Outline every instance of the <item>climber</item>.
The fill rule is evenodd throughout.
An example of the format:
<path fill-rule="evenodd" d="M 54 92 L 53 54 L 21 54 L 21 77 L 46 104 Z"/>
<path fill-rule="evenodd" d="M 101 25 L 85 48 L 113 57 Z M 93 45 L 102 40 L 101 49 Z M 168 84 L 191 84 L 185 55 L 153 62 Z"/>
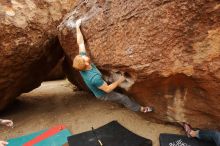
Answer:
<path fill-rule="evenodd" d="M 12 127 L 13 127 L 13 122 L 10 120 L 8 120 L 0 119 L 0 124 L 5 126 Z M 0 146 L 5 146 L 9 143 L 5 141 L 0 141 Z"/>
<path fill-rule="evenodd" d="M 124 76 L 121 75 L 118 80 L 109 85 L 103 80 L 102 75 L 100 72 L 93 63 L 91 63 L 90 59 L 86 54 L 85 46 L 83 36 L 81 32 L 80 27 L 82 20 L 80 19 L 76 21 L 77 42 L 79 47 L 79 55 L 76 56 L 73 61 L 73 67 L 79 71 L 84 81 L 88 87 L 98 99 L 106 101 L 114 101 L 122 104 L 126 107 L 135 112 L 139 111 L 144 113 L 151 112 L 153 111 L 152 107 L 146 106 L 147 107 L 141 106 L 127 97 L 127 96 L 117 92 L 113 91 L 119 85 L 126 80 Z"/>
<path fill-rule="evenodd" d="M 185 123 L 182 124 L 182 125 L 185 131 L 187 136 L 190 138 L 197 138 L 202 140 L 215 142 L 217 146 L 220 146 L 220 133 L 219 131 L 205 130 L 194 130 L 189 124 Z"/>

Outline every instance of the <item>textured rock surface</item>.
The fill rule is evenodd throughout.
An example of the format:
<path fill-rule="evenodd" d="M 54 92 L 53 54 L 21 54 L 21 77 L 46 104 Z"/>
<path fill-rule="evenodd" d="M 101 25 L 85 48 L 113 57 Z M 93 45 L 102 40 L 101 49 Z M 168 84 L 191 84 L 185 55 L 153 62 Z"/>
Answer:
<path fill-rule="evenodd" d="M 57 37 L 57 26 L 60 22 L 63 15 L 67 13 L 74 1 L 62 0 L 55 0 L 51 1 L 47 0 L 40 0 L 36 1 L 28 0 L 1 0 L 0 3 L 0 72 L 0 110 L 4 108 L 8 104 L 14 100 L 20 93 L 27 92 L 39 86 L 42 81 L 44 80 L 48 73 L 57 63 L 62 56 L 63 52 L 59 44 Z"/>
<path fill-rule="evenodd" d="M 142 104 L 155 106 L 155 113 L 147 114 L 145 118 L 154 119 L 157 121 L 174 122 L 183 121 L 188 122 L 195 126 L 203 128 L 220 128 L 220 90 L 219 91 L 220 83 L 220 2 L 216 0 L 143 0 L 129 1 L 119 0 L 115 1 L 111 0 L 93 0 L 89 1 L 78 1 L 78 6 L 70 13 L 65 18 L 59 28 L 60 32 L 59 38 L 62 46 L 69 60 L 69 67 L 71 67 L 71 61 L 77 53 L 78 49 L 76 45 L 74 22 L 77 18 L 83 18 L 82 29 L 85 38 L 88 51 L 95 64 L 106 73 L 108 80 L 112 80 L 116 74 L 111 72 L 123 71 L 129 80 L 127 84 L 127 93 L 134 97 L 138 102 Z M 69 69 L 68 76 L 73 78 L 73 70 Z"/>
<path fill-rule="evenodd" d="M 64 79 L 65 78 L 65 74 L 64 74 L 62 65 L 63 63 L 64 58 L 60 59 L 57 65 L 50 71 L 45 80 L 48 81 L 57 80 Z"/>

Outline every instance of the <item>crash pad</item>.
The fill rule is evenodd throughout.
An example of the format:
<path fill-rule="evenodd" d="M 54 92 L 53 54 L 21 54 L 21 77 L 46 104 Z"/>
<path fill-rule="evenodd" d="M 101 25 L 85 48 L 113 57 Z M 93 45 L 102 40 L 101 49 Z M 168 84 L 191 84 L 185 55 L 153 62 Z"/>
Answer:
<path fill-rule="evenodd" d="M 49 129 L 40 135 L 39 135 L 31 140 L 23 144 L 23 146 L 34 146 L 32 145 L 36 144 L 41 141 L 54 135 L 58 133 L 64 129 L 65 127 L 62 125 L 58 125 L 54 127 Z"/>
<path fill-rule="evenodd" d="M 113 121 L 109 123 L 97 129 L 96 129 L 79 134 L 68 137 L 68 140 L 69 146 L 100 146 L 100 144 L 98 141 L 98 140 L 105 146 L 152 146 L 152 141 L 150 140 L 137 135 L 134 133 L 130 131 L 121 125 L 116 121 Z"/>
<path fill-rule="evenodd" d="M 67 137 L 68 137 L 72 135 L 69 130 L 65 129 L 56 134 L 52 136 L 37 143 L 32 146 L 61 146 L 66 143 L 67 143 Z"/>
<path fill-rule="evenodd" d="M 71 132 L 69 130 L 65 129 L 61 129 L 58 131 L 57 132 L 57 127 L 53 128 L 55 127 L 48 129 L 37 132 L 27 135 L 16 138 L 13 138 L 8 140 L 9 144 L 8 146 L 24 146 L 25 142 L 27 144 L 28 142 L 35 142 L 31 144 L 29 143 L 29 145 L 34 146 L 60 146 L 66 143 L 67 141 L 67 137 L 71 135 Z"/>
<path fill-rule="evenodd" d="M 28 141 L 32 140 L 32 139 L 41 134 L 45 132 L 47 130 L 42 130 L 38 132 L 36 132 L 28 135 L 20 136 L 22 137 L 13 138 L 8 140 L 9 144 L 6 146 L 21 146 Z"/>
<path fill-rule="evenodd" d="M 188 138 L 187 136 L 181 135 L 172 134 L 162 133 L 164 134 L 160 134 L 159 141 L 160 139 L 160 146 L 216 146 L 216 144 L 215 143 L 199 140 L 195 138 Z"/>

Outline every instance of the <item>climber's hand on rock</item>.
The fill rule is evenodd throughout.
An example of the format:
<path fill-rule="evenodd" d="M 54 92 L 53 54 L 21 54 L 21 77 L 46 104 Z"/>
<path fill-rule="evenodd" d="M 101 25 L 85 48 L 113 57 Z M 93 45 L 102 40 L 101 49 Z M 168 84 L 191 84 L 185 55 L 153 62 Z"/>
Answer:
<path fill-rule="evenodd" d="M 80 27 L 82 20 L 83 19 L 78 19 L 76 22 L 76 27 Z"/>
<path fill-rule="evenodd" d="M 122 75 L 121 75 L 118 80 L 119 80 L 120 84 L 121 83 L 125 81 L 125 77 Z"/>

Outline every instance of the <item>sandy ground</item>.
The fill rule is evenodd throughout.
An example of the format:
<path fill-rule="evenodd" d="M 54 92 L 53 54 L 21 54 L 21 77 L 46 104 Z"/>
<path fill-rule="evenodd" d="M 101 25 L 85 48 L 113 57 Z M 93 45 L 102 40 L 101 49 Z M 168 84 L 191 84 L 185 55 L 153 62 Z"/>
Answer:
<path fill-rule="evenodd" d="M 153 142 L 153 146 L 159 146 L 159 133 L 181 133 L 181 129 L 174 126 L 158 124 L 147 121 L 137 114 L 115 103 L 99 101 L 89 94 L 85 92 L 79 91 L 73 91 L 73 87 L 67 80 L 62 80 L 58 81 L 45 82 L 38 88 L 29 93 L 24 94 L 19 97 L 18 100 L 12 108 L 1 114 L 1 118 L 5 118 L 12 119 L 15 124 L 14 129 L 10 128 L 1 127 L 1 131 L 0 138 L 5 140 L 11 138 L 20 136 L 47 128 L 51 127 L 58 124 L 63 124 L 75 134 L 90 130 L 92 126 L 96 128 L 105 124 L 113 120 L 116 120 L 128 129 L 139 135 L 152 140 Z"/>

